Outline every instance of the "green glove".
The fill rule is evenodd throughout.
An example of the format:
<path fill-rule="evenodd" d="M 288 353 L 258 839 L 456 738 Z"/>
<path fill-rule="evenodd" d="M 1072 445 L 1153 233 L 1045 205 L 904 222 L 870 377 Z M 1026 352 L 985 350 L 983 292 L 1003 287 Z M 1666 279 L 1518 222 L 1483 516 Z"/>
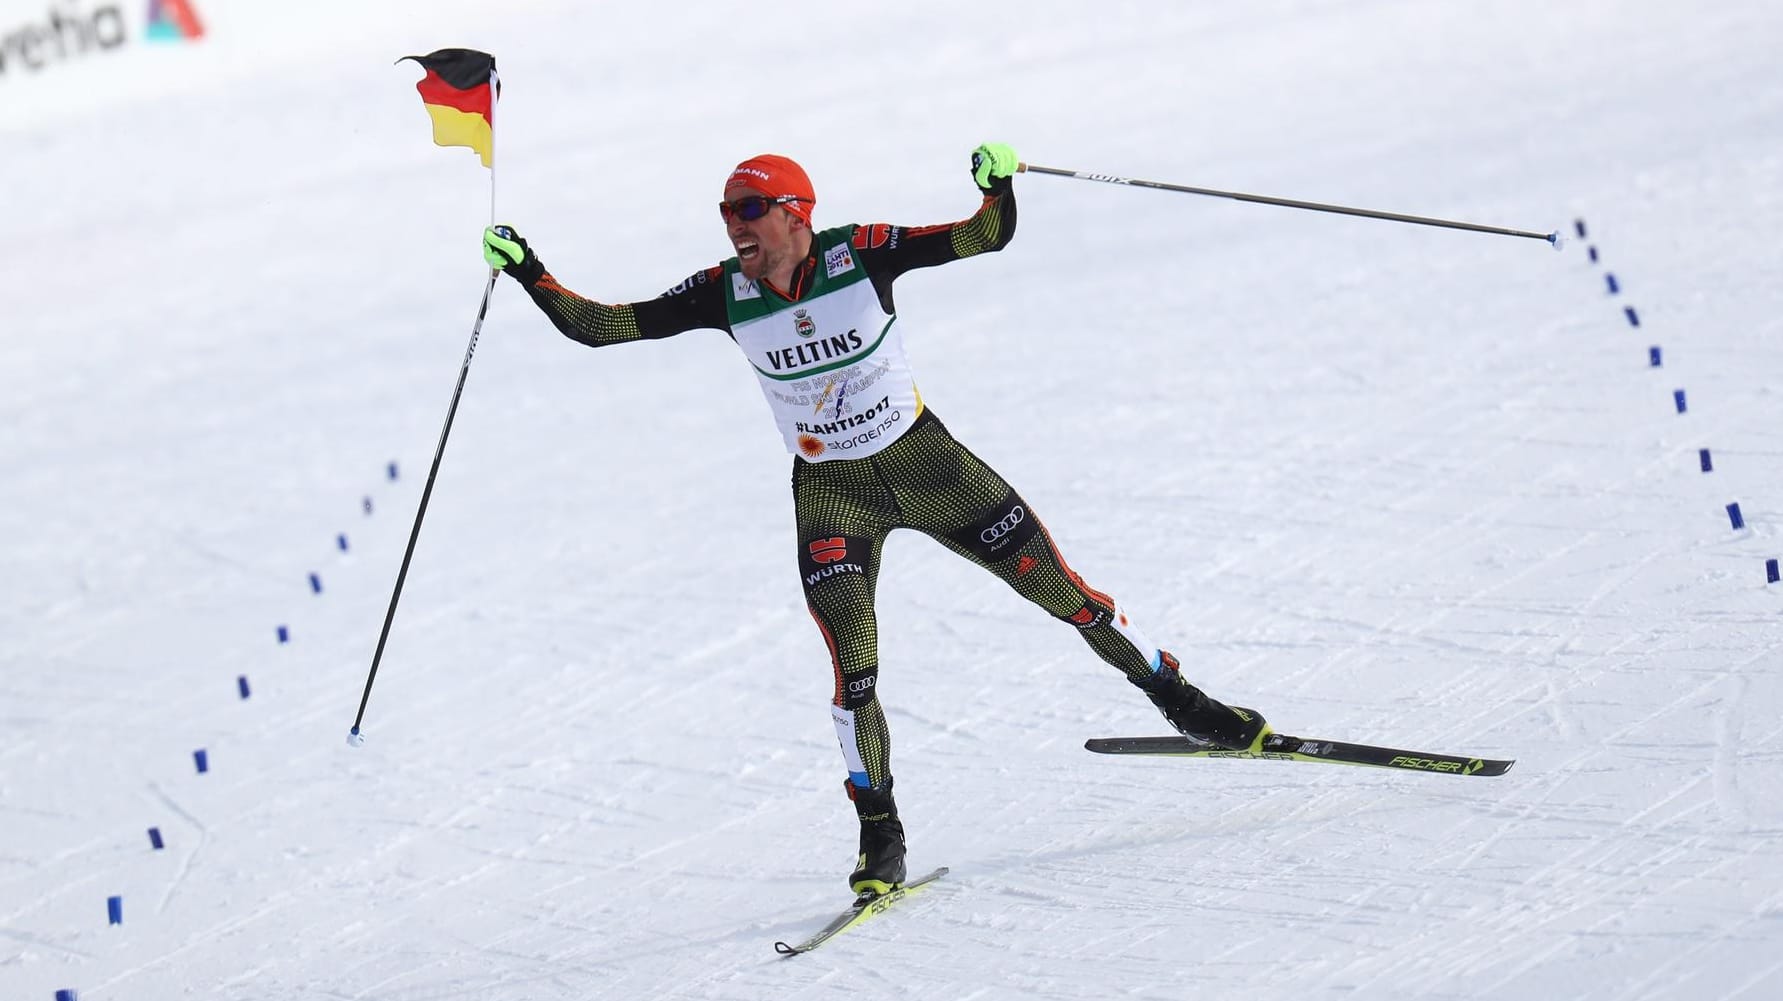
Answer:
<path fill-rule="evenodd" d="M 525 241 L 512 228 L 505 226 L 487 227 L 483 233 L 483 256 L 491 269 L 504 270 L 523 265 L 531 254 Z"/>
<path fill-rule="evenodd" d="M 974 179 L 979 188 L 988 191 L 1005 186 L 1018 167 L 1017 155 L 1010 145 L 999 143 L 986 143 L 974 150 L 972 156 L 972 167 Z"/>

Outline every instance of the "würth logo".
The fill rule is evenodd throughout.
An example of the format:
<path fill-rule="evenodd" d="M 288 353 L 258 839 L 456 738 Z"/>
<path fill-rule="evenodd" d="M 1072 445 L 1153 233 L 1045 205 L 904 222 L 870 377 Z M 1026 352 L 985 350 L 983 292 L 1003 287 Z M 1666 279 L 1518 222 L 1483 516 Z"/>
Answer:
<path fill-rule="evenodd" d="M 846 540 L 841 537 L 833 537 L 828 539 L 820 539 L 809 544 L 808 549 L 814 562 L 821 564 L 833 563 L 846 557 Z"/>

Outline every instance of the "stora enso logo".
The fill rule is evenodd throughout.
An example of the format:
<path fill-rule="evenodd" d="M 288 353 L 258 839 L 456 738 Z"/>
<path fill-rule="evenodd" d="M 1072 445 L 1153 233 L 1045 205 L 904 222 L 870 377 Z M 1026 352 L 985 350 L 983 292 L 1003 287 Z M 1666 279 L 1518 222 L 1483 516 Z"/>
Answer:
<path fill-rule="evenodd" d="M 113 3 L 89 7 L 77 0 L 64 0 L 52 4 L 43 19 L 20 26 L 0 29 L 0 79 L 16 69 L 37 73 L 53 65 L 92 54 L 116 50 L 132 40 L 122 5 Z M 205 32 L 191 0 L 148 0 L 142 38 L 152 42 L 174 42 L 195 41 Z"/>

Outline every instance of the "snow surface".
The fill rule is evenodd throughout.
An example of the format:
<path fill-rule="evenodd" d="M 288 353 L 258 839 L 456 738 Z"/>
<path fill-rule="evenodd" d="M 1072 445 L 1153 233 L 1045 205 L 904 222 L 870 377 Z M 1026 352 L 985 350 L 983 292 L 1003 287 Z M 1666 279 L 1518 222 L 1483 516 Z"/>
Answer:
<path fill-rule="evenodd" d="M 1783 996 L 1783 585 L 1766 585 L 1763 561 L 1783 554 L 1783 292 L 1775 238 L 1783 224 L 1783 11 L 1771 0 L 1711 4 L 1273 0 L 1251 4 L 551 4 L 208 4 L 203 43 L 98 57 L 0 83 L 4 359 L 0 378 L 0 998 L 337 998 L 1774 998 Z M 1468 779 L 1286 764 L 1096 758 L 1084 737 L 1163 731 L 1155 712 L 1062 626 L 918 535 L 894 535 L 881 579 L 882 685 L 914 867 L 952 866 L 936 889 L 809 956 L 782 962 L 770 943 L 814 930 L 844 900 L 855 832 L 828 710 L 829 666 L 797 585 L 786 458 L 735 348 L 715 332 L 593 353 L 558 336 L 509 282 L 493 301 L 357 751 L 344 744 L 481 291 L 487 177 L 468 151 L 434 149 L 402 55 L 452 44 L 495 51 L 502 69 L 497 206 L 570 287 L 607 300 L 647 299 L 728 252 L 713 205 L 730 164 L 769 149 L 802 159 L 817 182 L 819 222 L 947 222 L 975 208 L 965 159 L 979 141 L 1006 140 L 1033 163 L 1544 230 L 1589 224 L 1567 247 L 1041 177 L 1019 178 L 1020 233 L 1006 252 L 903 278 L 898 300 L 926 400 L 1031 500 L 1086 578 L 1117 596 L 1216 695 L 1261 708 L 1285 732 L 1519 759 L 1504 779 Z"/>

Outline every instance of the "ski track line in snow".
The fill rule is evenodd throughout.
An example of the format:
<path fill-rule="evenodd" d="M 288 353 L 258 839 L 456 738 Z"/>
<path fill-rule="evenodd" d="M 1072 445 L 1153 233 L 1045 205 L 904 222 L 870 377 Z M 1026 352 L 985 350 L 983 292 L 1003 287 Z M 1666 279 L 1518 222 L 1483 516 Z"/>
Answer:
<path fill-rule="evenodd" d="M 1616 738 L 1627 736 L 1669 712 L 1698 700 L 1706 693 L 1724 684 L 1727 677 L 1738 678 L 1744 668 L 1762 658 L 1760 654 L 1741 664 L 1731 665 L 1719 676 L 1707 679 L 1698 687 L 1681 695 L 1666 706 L 1625 726 L 1604 742 L 1612 744 Z M 1703 781 L 1711 779 L 1719 783 L 1729 780 L 1724 767 L 1715 767 L 1659 802 L 1624 820 L 1620 827 L 1631 827 L 1647 815 L 1701 785 Z M 1576 864 L 1582 856 L 1596 853 L 1600 849 L 1594 844 L 1588 844 L 1549 865 L 1533 882 L 1550 885 L 1564 884 L 1564 880 L 1546 878 L 1557 870 L 1563 871 Z M 1490 838 L 1476 847 L 1459 865 L 1464 868 L 1469 868 L 1495 845 L 1506 829 L 1501 829 Z M 1565 767 L 1555 770 L 1558 775 L 1573 775 L 1584 761 L 1603 752 L 1585 752 Z M 1700 837 L 1674 846 L 1666 859 L 1699 848 L 1701 844 Z M 1563 936 L 1559 944 L 1539 958 L 1532 960 L 1527 968 L 1534 968 L 1567 946 Z M 1353 907 L 1362 905 L 1374 891 L 1370 890 L 1345 902 Z M 1524 820 L 1533 820 L 1534 803 L 1523 807 Z M 1390 968 L 1379 972 L 1371 983 L 1392 975 L 1395 971 Z M 1529 933 L 1531 929 L 1524 924 L 1505 932 Z M 1717 741 L 1718 747 L 1725 748 L 1725 741 Z"/>
<path fill-rule="evenodd" d="M 1658 1001 L 1679 996 L 1691 975 L 1704 969 L 1703 961 L 1696 958 L 1714 950 L 1725 948 L 1727 941 L 1745 938 L 1761 940 L 1765 937 L 1762 933 L 1750 934 L 1749 926 L 1761 923 L 1776 923 L 1777 915 L 1733 916 L 1716 929 L 1717 935 L 1704 937 L 1682 949 L 1670 952 L 1663 961 L 1645 976 L 1626 987 L 1624 997 L 1632 1001 Z M 1783 986 L 1783 979 L 1777 976 L 1783 969 L 1783 958 L 1779 958 L 1753 974 L 1746 982 L 1724 997 L 1729 1001 L 1771 979 L 1779 979 L 1777 986 Z M 1674 982 L 1665 982 L 1666 975 L 1674 977 Z"/>
<path fill-rule="evenodd" d="M 1677 696 L 1666 705 L 1598 739 L 1595 746 L 1581 750 L 1549 770 L 1550 779 L 1541 798 L 1522 804 L 1519 821 L 1534 821 L 1536 810 L 1546 805 L 1546 798 L 1559 792 L 1562 784 L 1578 773 L 1585 764 L 1615 752 L 1606 750 L 1654 720 L 1680 707 L 1690 704 L 1723 683 L 1723 677 L 1714 677 L 1705 680 L 1696 687 Z M 1465 866 L 1477 862 L 1506 836 L 1522 829 L 1522 823 L 1507 827 L 1501 827 L 1474 849 L 1461 863 Z M 1746 666 L 1763 658 L 1762 654 L 1725 671 L 1727 676 L 1734 676 Z M 1656 808 L 1657 804 L 1650 804 L 1637 813 L 1625 818 L 1624 823 L 1630 823 Z M 1548 869 L 1577 857 L 1576 853 L 1549 865 Z M 1659 802 L 1667 802 L 1678 794 L 1676 789 Z M 1609 668 L 1598 673 L 1608 673 Z"/>
<path fill-rule="evenodd" d="M 1670 839 L 1661 849 L 1644 853 L 1632 872 L 1625 868 L 1602 872 L 1607 863 L 1595 860 L 1587 866 L 1572 867 L 1582 854 L 1601 859 L 1604 847 L 1592 839 L 1566 859 L 1548 868 L 1559 875 L 1537 881 L 1552 899 L 1567 903 L 1530 916 L 1519 912 L 1474 914 L 1473 923 L 1496 933 L 1496 939 L 1511 944 L 1523 939 L 1548 945 L 1523 953 L 1524 959 L 1503 973 L 1493 987 L 1506 988 L 1521 974 L 1545 967 L 1548 961 L 1571 951 L 1577 942 L 1609 924 L 1627 919 L 1625 910 L 1611 905 L 1604 916 L 1582 929 L 1555 933 L 1547 926 L 1608 902 L 1603 898 L 1624 895 L 1626 885 L 1652 884 L 1654 874 L 1678 858 L 1700 856 L 1707 842 L 1716 836 L 1712 831 Z M 1415 982 L 1415 972 L 1405 968 L 1420 963 L 1424 951 L 1413 948 L 1404 958 L 1371 971 L 1360 987 L 1387 982 L 1397 990 Z M 1680 886 L 1713 877 L 1726 867 L 1749 864 L 1750 855 L 1725 856 L 1677 881 Z M 1466 961 L 1463 972 L 1476 984 L 1492 961 L 1489 957 Z M 1748 918 L 1733 918 L 1731 924 L 1748 923 Z M 1700 805 L 1689 812 L 1701 812 Z"/>
<path fill-rule="evenodd" d="M 70 959 L 88 961 L 95 960 L 95 954 L 71 948 L 51 940 L 0 926 L 0 937 L 56 953 Z"/>
<path fill-rule="evenodd" d="M 1602 858 L 1605 845 L 1596 838 L 1588 838 L 1571 851 L 1560 855 L 1530 875 L 1528 883 L 1545 887 L 1553 898 L 1571 902 L 1569 907 L 1554 908 L 1532 921 L 1524 918 L 1501 930 L 1506 934 L 1541 941 L 1540 933 L 1551 924 L 1586 909 L 1608 893 L 1613 893 L 1623 878 L 1638 883 L 1625 873 L 1616 873 L 1607 885 L 1592 872 L 1588 861 Z M 1713 769 L 1707 769 L 1616 823 L 1616 831 L 1636 829 L 1640 823 L 1713 779 Z M 1546 946 L 1529 952 L 1493 985 L 1502 989 L 1518 976 L 1542 966 L 1549 960 L 1571 948 L 1579 933 L 1553 936 Z M 1645 856 L 1643 876 L 1685 853 L 1694 854 L 1720 832 L 1709 824 L 1710 830 L 1671 840 L 1662 850 Z M 1601 742 L 1607 746 L 1666 712 L 1695 702 L 1720 684 L 1720 679 L 1711 679 L 1677 697 L 1668 706 L 1609 735 Z M 1520 830 L 1536 818 L 1534 811 L 1539 801 L 1523 807 L 1522 822 L 1514 828 L 1501 828 L 1469 854 L 1462 864 L 1471 866 L 1511 830 Z M 1582 761 L 1608 752 L 1590 751 L 1579 754 L 1565 769 L 1555 769 L 1556 781 L 1549 786 L 1550 795 L 1570 776 L 1578 774 Z M 1748 855 L 1718 859 L 1691 879 L 1707 878 L 1725 866 L 1750 862 Z M 1622 912 L 1613 908 L 1607 915 L 1588 926 L 1587 932 L 1623 918 Z M 1707 805 L 1694 806 L 1685 814 L 1707 810 Z"/>
<path fill-rule="evenodd" d="M 151 781 L 148 787 L 154 798 L 185 821 L 198 835 L 198 842 L 187 850 L 182 850 L 179 866 L 164 888 L 155 908 L 157 914 L 164 913 L 178 891 L 183 884 L 210 837 L 209 827 L 182 806 L 156 782 Z"/>
<path fill-rule="evenodd" d="M 1724 819 L 1735 830 L 1751 829 L 1752 823 L 1751 811 L 1740 786 L 1738 773 L 1742 740 L 1740 732 L 1745 721 L 1744 705 L 1751 688 L 1751 681 L 1741 670 L 1730 670 L 1723 680 L 1724 695 L 1721 702 L 1727 709 L 1717 716 L 1715 723 L 1715 751 L 1712 766 L 1715 800 Z M 1783 732 L 1781 725 L 1769 734 L 1773 738 Z"/>
<path fill-rule="evenodd" d="M 1538 884 L 1548 888 L 1553 898 L 1567 903 L 1550 909 L 1548 913 L 1504 929 L 1508 936 L 1526 938 L 1537 944 L 1490 985 L 1498 990 L 1509 986 L 1517 977 L 1543 967 L 1552 959 L 1575 948 L 1579 940 L 1591 936 L 1605 927 L 1629 920 L 1629 912 L 1616 906 L 1604 906 L 1605 914 L 1581 928 L 1543 936 L 1539 934 L 1553 924 L 1588 911 L 1588 905 L 1607 905 L 1612 897 L 1626 894 L 1628 885 L 1653 886 L 1657 872 L 1681 858 L 1701 858 L 1703 848 L 1718 835 L 1711 831 L 1671 839 L 1656 849 L 1646 848 L 1639 862 L 1604 872 L 1613 863 L 1595 862 L 1591 865 L 1563 868 L 1560 862 L 1543 871 Z M 1718 858 L 1687 876 L 1673 880 L 1668 890 L 1711 879 L 1729 867 L 1748 867 L 1753 860 L 1748 853 Z M 1675 801 L 1700 785 L 1700 778 L 1640 812 L 1623 826 Z M 1563 861 L 1571 863 L 1586 855 L 1601 856 L 1604 846 L 1589 840 Z M 1753 923 L 1751 915 L 1730 918 L 1735 928 Z M 1679 820 L 1706 809 L 1698 805 L 1676 816 Z M 1474 977 L 1484 974 L 1483 968 L 1469 971 Z M 1718 946 L 1725 944 L 1724 937 L 1708 944 Z M 1559 869 L 1557 878 L 1545 877 Z"/>
<path fill-rule="evenodd" d="M 1756 971 L 1733 989 L 1722 1001 L 1741 1001 L 1749 996 L 1752 1001 L 1773 1001 L 1783 990 L 1783 960 L 1778 960 Z M 1768 981 L 1768 988 L 1762 992 L 1758 989 L 1766 986 Z"/>

